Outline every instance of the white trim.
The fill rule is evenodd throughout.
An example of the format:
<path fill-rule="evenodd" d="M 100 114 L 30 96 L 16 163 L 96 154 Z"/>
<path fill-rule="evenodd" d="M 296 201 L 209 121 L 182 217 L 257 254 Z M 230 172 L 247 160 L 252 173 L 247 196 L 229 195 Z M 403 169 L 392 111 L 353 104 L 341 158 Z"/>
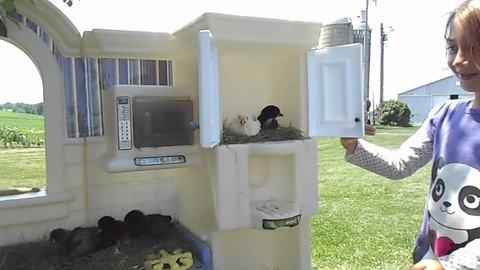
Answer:
<path fill-rule="evenodd" d="M 222 127 L 220 116 L 220 103 L 219 80 L 219 67 L 218 50 L 215 45 L 215 41 L 211 31 L 209 30 L 203 30 L 198 32 L 198 61 L 199 83 L 199 101 L 200 113 L 199 117 L 200 127 L 200 143 L 203 148 L 212 148 L 220 143 L 220 139 Z"/>
<path fill-rule="evenodd" d="M 0 199 L 0 209 L 10 209 L 44 205 L 56 203 L 69 202 L 74 200 L 74 194 L 70 192 L 66 192 L 47 195 L 46 191 L 42 189 L 42 191 L 34 193 L 27 193 L 19 195 L 1 196 Z"/>
<path fill-rule="evenodd" d="M 48 221 L 62 218 L 66 218 L 70 215 L 70 211 L 68 205 L 69 202 L 73 201 L 74 197 L 73 193 L 60 193 L 58 194 L 51 194 L 47 196 L 25 199 L 5 201 L 0 204 L 0 226 L 10 226 L 15 225 L 36 223 L 44 221 Z"/>

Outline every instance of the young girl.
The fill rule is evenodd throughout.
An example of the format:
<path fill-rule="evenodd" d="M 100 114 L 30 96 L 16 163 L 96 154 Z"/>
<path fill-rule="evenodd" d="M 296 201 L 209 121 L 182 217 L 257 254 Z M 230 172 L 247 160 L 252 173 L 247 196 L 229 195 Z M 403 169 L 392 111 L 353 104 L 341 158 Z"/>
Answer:
<path fill-rule="evenodd" d="M 413 253 L 414 269 L 480 269 L 480 61 L 480 0 L 470 0 L 462 3 L 452 12 L 447 22 L 445 34 L 448 65 L 460 82 L 464 90 L 474 93 L 474 99 L 449 101 L 434 108 L 418 131 L 402 144 L 398 150 L 392 151 L 379 147 L 364 140 L 355 138 L 341 138 L 341 144 L 346 150 L 346 160 L 368 170 L 392 179 L 398 179 L 407 177 L 433 159 L 433 165 L 430 189 L 425 206 L 423 223 Z M 367 125 L 366 134 L 371 135 L 375 134 L 375 129 Z"/>

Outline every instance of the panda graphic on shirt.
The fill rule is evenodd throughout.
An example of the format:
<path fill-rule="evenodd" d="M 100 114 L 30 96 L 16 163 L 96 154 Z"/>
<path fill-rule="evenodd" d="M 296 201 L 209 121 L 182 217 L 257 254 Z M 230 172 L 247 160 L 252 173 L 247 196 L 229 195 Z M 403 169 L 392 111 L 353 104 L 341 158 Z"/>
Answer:
<path fill-rule="evenodd" d="M 429 216 L 429 237 L 430 247 L 436 257 L 442 257 L 450 254 L 454 251 L 465 246 L 470 242 L 480 237 L 480 171 L 467 165 L 459 163 L 452 163 L 443 165 L 443 159 L 440 159 L 432 172 L 433 183 L 431 187 L 427 205 Z"/>

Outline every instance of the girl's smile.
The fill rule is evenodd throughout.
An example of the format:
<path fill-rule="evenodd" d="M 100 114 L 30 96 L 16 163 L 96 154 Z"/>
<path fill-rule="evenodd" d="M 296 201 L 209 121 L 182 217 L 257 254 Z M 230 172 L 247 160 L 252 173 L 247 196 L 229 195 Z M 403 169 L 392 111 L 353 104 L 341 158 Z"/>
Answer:
<path fill-rule="evenodd" d="M 474 78 L 479 74 L 477 73 L 465 73 L 457 72 L 457 74 L 458 78 L 464 81 L 466 81 L 470 80 Z"/>

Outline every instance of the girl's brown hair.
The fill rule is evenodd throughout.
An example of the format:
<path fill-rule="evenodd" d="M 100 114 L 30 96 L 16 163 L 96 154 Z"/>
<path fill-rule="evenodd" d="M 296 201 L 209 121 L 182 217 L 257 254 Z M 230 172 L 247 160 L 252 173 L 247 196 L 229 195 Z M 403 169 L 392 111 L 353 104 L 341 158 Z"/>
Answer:
<path fill-rule="evenodd" d="M 454 21 L 456 21 L 464 32 L 464 36 L 468 37 L 468 40 L 463 40 L 469 43 L 470 51 L 466 53 L 470 56 L 474 53 L 474 48 L 480 46 L 480 0 L 466 0 L 456 7 L 450 14 L 447 20 L 444 36 L 446 40 L 450 37 L 451 28 Z"/>

